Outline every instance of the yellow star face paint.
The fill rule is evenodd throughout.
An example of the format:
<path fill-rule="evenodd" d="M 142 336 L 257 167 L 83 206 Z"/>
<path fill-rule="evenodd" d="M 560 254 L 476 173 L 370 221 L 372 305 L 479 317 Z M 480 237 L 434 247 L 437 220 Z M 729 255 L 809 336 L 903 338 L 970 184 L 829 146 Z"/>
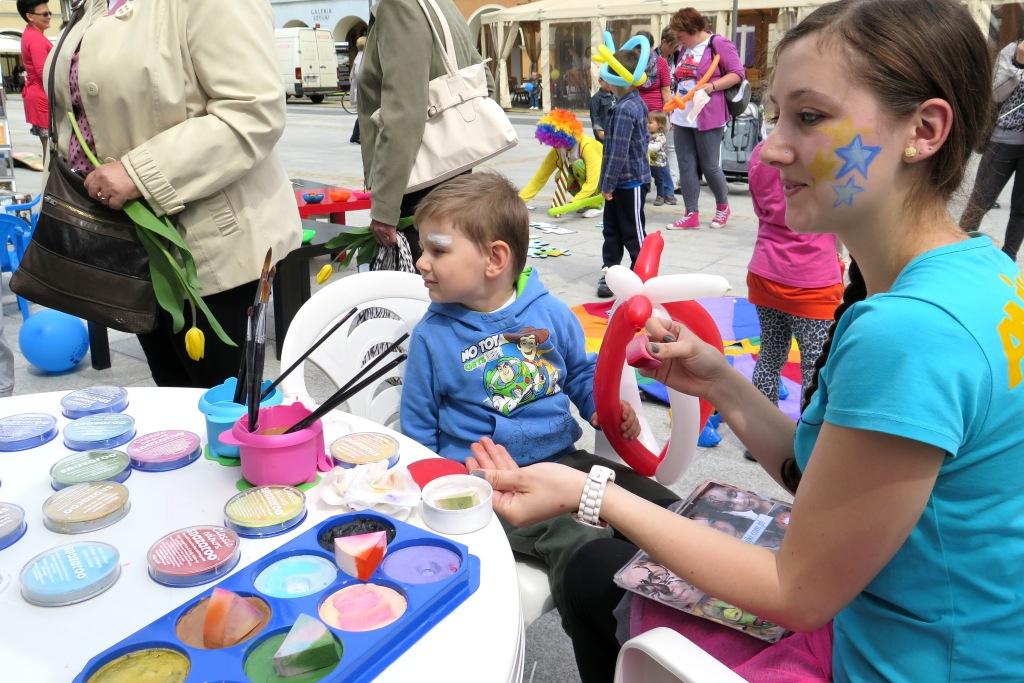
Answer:
<path fill-rule="evenodd" d="M 828 152 L 818 151 L 815 155 L 812 161 L 807 167 L 814 185 L 819 182 L 832 179 L 836 170 L 838 165 L 838 161 L 835 157 L 834 150 L 829 150 Z"/>

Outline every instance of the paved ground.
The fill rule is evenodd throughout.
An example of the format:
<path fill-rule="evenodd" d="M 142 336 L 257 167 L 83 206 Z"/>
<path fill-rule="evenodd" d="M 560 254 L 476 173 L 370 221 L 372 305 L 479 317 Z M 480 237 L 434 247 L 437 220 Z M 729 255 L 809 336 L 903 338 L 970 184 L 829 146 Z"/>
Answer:
<path fill-rule="evenodd" d="M 706 227 L 713 212 L 713 199 L 703 187 L 700 206 L 705 225 L 700 230 L 664 232 L 666 247 L 661 266 L 661 273 L 708 273 L 727 277 L 736 296 L 745 296 L 746 267 L 756 235 L 756 223 L 746 185 L 734 185 L 729 189 L 733 215 L 726 229 L 713 231 Z M 359 146 L 347 142 L 355 119 L 330 102 L 320 106 L 298 103 L 288 105 L 288 125 L 278 149 L 291 177 L 361 186 L 362 180 Z M 573 234 L 544 236 L 544 240 L 574 252 L 570 256 L 543 260 L 531 259 L 529 264 L 538 267 L 547 287 L 569 305 L 594 300 L 594 288 L 600 269 L 600 218 L 588 220 L 573 216 L 558 223 L 577 232 Z M 88 358 L 70 372 L 59 375 L 45 375 L 33 369 L 16 350 L 16 394 L 76 388 L 101 383 L 149 387 L 152 383 L 141 349 L 133 336 L 111 331 L 112 369 L 100 372 L 91 369 Z M 742 446 L 726 427 L 722 444 L 714 449 L 702 449 L 693 467 L 674 488 L 681 494 L 689 493 L 700 480 L 717 479 L 779 497 L 784 493 L 758 468 L 742 458 Z M 578 679 L 570 648 L 554 613 L 547 614 L 528 629 L 526 681 L 561 683 Z M 511 115 L 522 143 L 487 166 L 504 173 L 520 186 L 530 178 L 545 151 L 533 138 L 534 118 L 524 111 Z M 19 97 L 10 100 L 11 127 L 16 149 L 36 151 L 39 146 L 25 125 Z M 16 349 L 21 320 L 5 280 L 4 317 L 6 339 Z M 653 207 L 647 204 L 647 232 L 656 231 L 682 215 L 681 207 Z M 989 213 L 983 226 L 984 231 L 1001 236 L 1008 215 L 1009 191 L 1001 197 L 1002 207 Z M 42 174 L 21 169 L 17 170 L 18 191 L 37 193 L 42 185 Z M 667 429 L 667 411 L 652 406 L 647 414 L 662 437 Z M 550 222 L 544 211 L 550 199 L 552 186 L 532 203 L 540 208 L 535 219 Z M 365 225 L 370 221 L 366 212 L 349 214 L 351 224 Z M 267 358 L 267 376 L 274 376 L 280 368 L 274 358 Z M 580 447 L 589 447 L 593 442 L 593 432 L 588 428 Z M 958 216 L 963 195 L 954 200 L 953 213 Z M 321 386 L 315 393 L 326 395 L 328 386 Z M 313 274 L 322 264 L 313 263 Z"/>

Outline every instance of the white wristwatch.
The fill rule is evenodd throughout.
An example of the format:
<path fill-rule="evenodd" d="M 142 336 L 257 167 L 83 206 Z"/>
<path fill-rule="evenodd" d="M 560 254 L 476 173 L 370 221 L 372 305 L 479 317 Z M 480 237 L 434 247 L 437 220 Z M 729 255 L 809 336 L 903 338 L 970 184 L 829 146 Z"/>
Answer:
<path fill-rule="evenodd" d="M 615 481 L 615 473 L 612 469 L 599 465 L 594 465 L 591 469 L 582 492 L 578 511 L 575 520 L 585 525 L 604 529 L 608 524 L 600 520 L 600 510 L 607 483 Z"/>

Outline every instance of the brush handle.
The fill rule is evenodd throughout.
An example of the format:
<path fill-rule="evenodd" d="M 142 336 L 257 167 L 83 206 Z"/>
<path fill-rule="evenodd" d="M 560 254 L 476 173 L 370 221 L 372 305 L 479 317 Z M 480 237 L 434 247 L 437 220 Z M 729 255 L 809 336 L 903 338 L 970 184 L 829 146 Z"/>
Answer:
<path fill-rule="evenodd" d="M 308 427 L 341 404 L 367 387 L 385 375 L 406 360 L 407 356 L 403 353 L 398 356 L 368 377 L 354 386 L 347 385 L 339 390 L 309 415 L 288 429 L 283 433 L 288 434 Z"/>
<path fill-rule="evenodd" d="M 251 352 L 254 322 L 253 315 L 253 307 L 249 307 L 247 313 L 246 337 L 240 361 L 235 390 L 233 397 L 233 402 L 237 404 L 242 404 L 246 397 L 247 360 Z"/>
<path fill-rule="evenodd" d="M 325 341 L 357 312 L 357 308 L 353 307 L 343 315 L 341 319 L 336 323 L 293 363 L 273 381 L 271 385 L 261 393 L 260 400 L 265 400 L 282 381 L 303 362 Z"/>

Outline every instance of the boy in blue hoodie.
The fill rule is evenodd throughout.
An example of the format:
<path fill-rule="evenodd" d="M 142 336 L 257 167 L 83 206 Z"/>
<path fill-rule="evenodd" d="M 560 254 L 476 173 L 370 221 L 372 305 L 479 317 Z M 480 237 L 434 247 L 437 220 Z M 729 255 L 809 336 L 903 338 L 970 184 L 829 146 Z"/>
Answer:
<path fill-rule="evenodd" d="M 574 448 L 583 431 L 570 412 L 570 399 L 584 417 L 596 421 L 593 385 L 596 357 L 585 352 L 585 339 L 579 322 L 566 305 L 548 293 L 533 268 L 525 268 L 529 238 L 529 215 L 514 186 L 503 176 L 492 173 L 474 173 L 455 178 L 432 192 L 420 203 L 416 215 L 423 254 L 416 264 L 428 289 L 432 304 L 412 333 L 401 404 L 401 431 L 444 457 L 464 461 L 471 455 L 470 446 L 486 435 L 505 447 L 520 465 L 553 460 L 588 472 L 596 463 L 616 470 L 616 483 L 648 499 L 660 502 L 676 499 L 671 491 L 626 467 Z M 520 529 L 505 526 L 513 551 L 541 559 L 547 564 L 555 605 L 561 607 L 561 579 L 566 561 L 577 548 L 588 541 L 613 535 L 611 531 L 578 524 L 572 515 L 565 516 Z M 623 402 L 622 434 L 633 439 L 640 433 L 637 417 L 627 402 Z"/>

